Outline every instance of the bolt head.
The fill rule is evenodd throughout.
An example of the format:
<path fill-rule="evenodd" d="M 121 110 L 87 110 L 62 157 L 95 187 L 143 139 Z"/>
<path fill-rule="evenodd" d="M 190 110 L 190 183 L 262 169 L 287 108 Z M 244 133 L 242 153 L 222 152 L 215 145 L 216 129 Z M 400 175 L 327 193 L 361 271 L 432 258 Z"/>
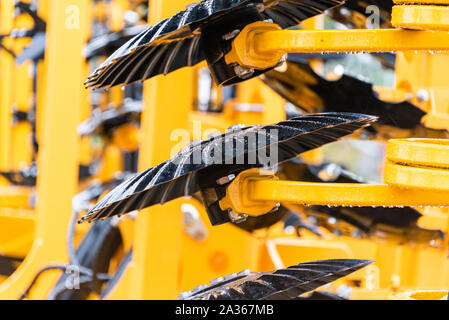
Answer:
<path fill-rule="evenodd" d="M 248 78 L 254 73 L 254 69 L 252 68 L 248 68 L 238 65 L 234 67 L 234 71 L 238 77 L 244 79 Z"/>
<path fill-rule="evenodd" d="M 421 102 L 427 102 L 430 98 L 428 91 L 424 89 L 421 89 L 417 91 L 416 96 L 418 101 Z"/>

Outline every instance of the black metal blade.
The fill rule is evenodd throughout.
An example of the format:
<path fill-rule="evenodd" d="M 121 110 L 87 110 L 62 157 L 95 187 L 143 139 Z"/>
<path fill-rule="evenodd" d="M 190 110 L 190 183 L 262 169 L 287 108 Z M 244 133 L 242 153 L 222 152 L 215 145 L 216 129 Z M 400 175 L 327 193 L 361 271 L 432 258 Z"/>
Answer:
<path fill-rule="evenodd" d="M 181 294 L 179 299 L 186 300 L 290 300 L 297 299 L 300 295 L 314 290 L 320 287 L 352 273 L 374 262 L 367 260 L 345 259 L 332 259 L 303 263 L 283 269 L 267 272 L 250 273 L 249 271 L 243 272 L 212 281 L 208 286 L 204 285 L 196 288 L 192 291 Z"/>
<path fill-rule="evenodd" d="M 109 87 L 122 84 L 126 85 L 138 81 L 142 81 L 160 74 L 166 74 L 186 66 L 192 66 L 207 59 L 217 82 L 221 84 L 237 77 L 232 68 L 224 63 L 224 55 L 231 50 L 232 37 L 224 40 L 224 36 L 236 30 L 240 30 L 252 22 L 270 19 L 282 27 L 287 28 L 296 25 L 305 19 L 320 14 L 325 10 L 342 3 L 342 0 L 281 0 L 277 1 L 267 0 L 203 0 L 188 7 L 170 18 L 166 19 L 142 32 L 120 48 L 91 75 L 86 83 L 87 87 L 98 88 Z"/>
<path fill-rule="evenodd" d="M 116 188 L 102 199 L 81 221 L 92 221 L 126 213 L 144 208 L 155 204 L 162 203 L 184 196 L 190 196 L 202 189 L 215 188 L 222 186 L 217 182 L 220 178 L 236 175 L 247 169 L 272 166 L 295 157 L 300 153 L 316 148 L 350 134 L 356 130 L 372 124 L 378 118 L 364 115 L 347 113 L 329 113 L 308 115 L 282 122 L 274 125 L 245 127 L 240 129 L 233 129 L 229 132 L 189 146 L 171 159 L 141 173 L 130 179 Z M 268 152 L 277 152 L 277 159 L 264 159 L 263 154 L 267 156 Z"/>
<path fill-rule="evenodd" d="M 378 124 L 393 126 L 403 129 L 411 129 L 420 125 L 422 117 L 426 114 L 424 111 L 407 101 L 396 103 L 383 101 L 377 98 L 371 84 L 360 80 L 350 76 L 344 75 L 337 81 L 329 81 L 316 74 L 307 62 L 294 61 L 289 58 L 287 65 L 287 71 L 281 72 L 273 70 L 265 74 L 263 81 L 271 88 L 284 98 L 299 108 L 308 112 L 357 112 L 374 115 L 379 117 Z"/>

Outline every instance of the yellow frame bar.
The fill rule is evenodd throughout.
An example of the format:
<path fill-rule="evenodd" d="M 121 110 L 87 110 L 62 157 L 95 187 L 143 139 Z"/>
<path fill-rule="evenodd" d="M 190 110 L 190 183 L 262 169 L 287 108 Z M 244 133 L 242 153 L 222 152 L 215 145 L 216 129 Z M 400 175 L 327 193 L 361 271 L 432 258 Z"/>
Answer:
<path fill-rule="evenodd" d="M 253 47 L 257 54 L 261 54 L 279 51 L 284 53 L 297 52 L 358 52 L 362 51 L 367 52 L 402 51 L 409 50 L 449 50 L 449 33 L 445 31 L 416 31 L 397 29 L 346 29 L 344 30 L 290 30 L 270 31 L 258 33 L 252 35 Z"/>
<path fill-rule="evenodd" d="M 44 109 L 45 124 L 41 141 L 42 145 L 38 160 L 39 174 L 37 187 L 36 220 L 35 235 L 33 245 L 25 260 L 14 273 L 0 285 L 0 299 L 18 299 L 29 285 L 36 274 L 44 267 L 54 264 L 62 264 L 68 261 L 66 244 L 67 228 L 69 224 L 72 210 L 72 198 L 77 191 L 78 169 L 78 155 L 79 141 L 77 132 L 80 116 L 81 97 L 84 89 L 82 84 L 85 77 L 83 64 L 82 49 L 87 39 L 87 16 L 89 0 L 48 0 L 48 7 L 49 11 L 45 70 L 46 79 L 44 106 L 38 106 Z M 30 294 L 28 298 L 35 299 L 45 299 L 52 286 L 56 283 L 59 272 L 53 272 L 45 277 L 45 282 L 40 282 Z M 80 24 L 72 25 L 67 23 L 70 14 L 76 15 Z"/>
<path fill-rule="evenodd" d="M 249 179 L 247 182 L 247 199 L 251 201 L 271 201 L 288 202 L 307 205 L 355 206 L 449 206 L 449 197 L 447 197 L 447 191 L 441 191 L 417 189 L 411 189 L 401 188 L 385 184 L 358 184 L 336 183 L 315 183 L 291 181 L 273 180 L 253 180 Z"/>

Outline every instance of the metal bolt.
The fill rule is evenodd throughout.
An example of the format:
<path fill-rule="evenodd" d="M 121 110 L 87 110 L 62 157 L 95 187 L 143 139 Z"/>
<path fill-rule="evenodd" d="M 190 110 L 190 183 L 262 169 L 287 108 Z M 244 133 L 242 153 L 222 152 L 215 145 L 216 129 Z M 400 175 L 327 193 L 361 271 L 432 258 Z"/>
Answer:
<path fill-rule="evenodd" d="M 424 89 L 419 89 L 421 90 L 418 90 L 416 95 L 419 102 L 426 102 L 428 101 L 430 97 L 428 91 Z"/>
<path fill-rule="evenodd" d="M 354 230 L 352 233 L 352 237 L 356 238 L 360 238 L 358 239 L 362 238 L 362 233 L 358 230 Z"/>
<path fill-rule="evenodd" d="M 352 291 L 352 288 L 346 285 L 341 285 L 337 290 L 337 295 L 345 299 L 349 299 L 351 295 Z"/>
<path fill-rule="evenodd" d="M 286 234 L 293 234 L 296 230 L 296 228 L 294 226 L 290 225 L 288 226 L 284 229 L 284 230 Z"/>
<path fill-rule="evenodd" d="M 223 185 L 227 184 L 235 179 L 237 177 L 233 174 L 221 178 L 216 181 L 218 185 Z"/>
<path fill-rule="evenodd" d="M 333 164 L 329 164 L 318 173 L 318 177 L 323 180 L 326 181 L 328 181 L 337 178 L 341 173 L 341 168 L 339 165 Z"/>
<path fill-rule="evenodd" d="M 239 224 L 240 223 L 245 222 L 248 216 L 249 215 L 237 213 L 231 210 L 229 212 L 229 217 L 233 223 Z"/>
<path fill-rule="evenodd" d="M 275 69 L 276 71 L 281 72 L 286 72 L 288 70 L 287 59 L 287 55 L 285 54 L 281 59 L 277 65 Z"/>
<path fill-rule="evenodd" d="M 345 70 L 344 66 L 340 64 L 339 64 L 335 66 L 333 72 L 338 76 L 342 76 L 344 74 Z"/>
<path fill-rule="evenodd" d="M 337 219 L 333 217 L 329 217 L 327 221 L 329 224 L 333 225 L 337 224 L 338 220 Z"/>
<path fill-rule="evenodd" d="M 136 11 L 129 10 L 125 12 L 123 17 L 124 17 L 125 22 L 129 25 L 134 25 L 138 23 L 140 18 L 138 13 L 134 12 Z"/>
<path fill-rule="evenodd" d="M 192 238 L 197 241 L 203 241 L 207 239 L 208 233 L 206 228 L 203 222 L 197 209 L 193 205 L 186 203 L 181 205 L 181 210 L 183 214 L 184 222 L 184 231 Z"/>
<path fill-rule="evenodd" d="M 234 67 L 234 71 L 238 77 L 244 79 L 248 78 L 254 73 L 254 69 L 252 68 L 248 68 L 238 65 Z"/>
<path fill-rule="evenodd" d="M 342 16 L 350 17 L 351 15 L 351 11 L 344 7 L 341 7 L 340 10 L 340 14 L 344 15 Z"/>

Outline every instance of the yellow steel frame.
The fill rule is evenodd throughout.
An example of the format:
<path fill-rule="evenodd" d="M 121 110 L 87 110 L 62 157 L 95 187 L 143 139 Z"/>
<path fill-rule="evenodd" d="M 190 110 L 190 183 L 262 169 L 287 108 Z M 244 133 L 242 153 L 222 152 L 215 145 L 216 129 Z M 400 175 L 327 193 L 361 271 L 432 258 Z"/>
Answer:
<path fill-rule="evenodd" d="M 0 80 L 0 115 L 2 139 L 0 143 L 0 170 L 5 171 L 14 171 L 19 170 L 30 163 L 31 149 L 23 146 L 28 140 L 31 127 L 29 123 L 19 123 L 13 124 L 12 113 L 13 109 L 28 111 L 30 103 L 31 81 L 28 72 L 29 63 L 19 67 L 15 66 L 14 59 L 11 55 L 1 51 L 0 56 L 0 69 L 2 73 Z M 1 233 L 0 250 L 1 254 L 9 257 L 22 258 L 27 254 L 33 240 L 35 220 L 33 199 L 34 195 L 34 189 L 26 187 L 5 186 L 10 183 L 1 177 L 0 198 L 0 224 L 2 228 Z M 1 34 L 9 34 L 13 28 L 30 27 L 30 18 L 24 15 L 14 18 L 14 3 L 9 1 L 0 1 Z M 23 48 L 27 41 L 15 40 L 5 38 L 3 42 L 11 51 L 15 52 Z"/>
<path fill-rule="evenodd" d="M 442 31 L 415 31 L 396 29 L 351 29 L 349 30 L 306 30 L 296 31 L 294 30 L 272 31 L 260 34 L 256 34 L 252 40 L 254 46 L 254 50 L 259 53 L 267 53 L 275 51 L 280 51 L 284 53 L 295 52 L 373 52 L 415 50 L 449 50 L 449 33 Z"/>
<path fill-rule="evenodd" d="M 418 105 L 423 106 L 422 93 L 420 98 L 418 89 L 428 90 L 430 97 L 426 109 L 429 113 L 424 119 L 424 124 L 437 129 L 447 129 L 447 83 L 440 69 L 429 74 L 425 72 L 430 68 L 439 68 L 447 64 L 447 54 L 438 52 L 447 50 L 449 32 L 441 31 L 378 30 L 353 30 L 281 31 L 276 27 L 263 23 L 257 23 L 249 26 L 241 32 L 234 43 L 233 50 L 226 58 L 229 63 L 237 62 L 244 66 L 252 68 L 264 68 L 275 65 L 282 55 L 289 52 L 368 52 L 405 50 L 398 55 L 398 89 L 416 93 Z M 238 212 L 253 212 L 259 204 L 259 214 L 265 211 L 267 204 L 282 201 L 304 204 L 316 204 L 346 206 L 362 205 L 383 206 L 447 206 L 445 187 L 448 183 L 446 166 L 437 159 L 444 159 L 444 146 L 437 150 L 436 146 L 419 144 L 413 154 L 429 158 L 416 162 L 408 152 L 407 166 L 390 151 L 391 160 L 386 167 L 385 181 L 389 183 L 384 185 L 314 184 L 288 181 L 264 180 L 257 174 L 257 180 L 244 180 L 234 189 L 245 190 L 239 197 L 229 195 L 223 202 L 225 206 L 229 205 Z M 400 287 L 421 288 L 441 288 L 447 285 L 447 264 L 445 256 L 445 247 L 438 249 L 412 249 L 393 246 L 387 250 L 382 245 L 373 244 L 382 255 L 373 255 L 386 274 L 397 280 L 391 287 L 395 291 Z M 354 295 L 358 298 L 369 297 L 385 298 L 388 291 L 388 280 L 382 279 L 381 287 L 374 290 L 360 290 Z M 436 218 L 437 209 L 423 210 L 425 216 L 420 220 L 425 222 L 434 221 L 433 227 L 446 229 L 448 218 Z M 438 12 L 434 12 L 435 24 L 421 29 L 442 30 L 442 26 L 438 19 Z M 361 252 L 362 242 L 346 239 L 353 249 Z M 405 149 L 416 147 L 416 141 L 403 141 L 402 145 Z M 439 267 L 434 271 L 440 276 L 433 276 L 427 271 L 431 264 Z M 417 266 L 412 272 L 406 267 L 411 265 Z M 411 61 L 414 67 L 408 70 Z M 426 146 L 432 148 L 430 153 Z M 418 54 L 414 50 L 421 50 Z"/>
<path fill-rule="evenodd" d="M 180 265 L 179 254 L 181 246 L 190 247 L 191 240 L 180 238 L 181 228 L 179 209 L 182 199 L 164 205 L 145 210 L 139 215 L 136 227 L 134 249 L 134 258 L 122 280 L 109 298 L 174 298 L 180 288 L 189 289 L 189 285 L 196 282 L 192 279 L 185 279 L 190 273 L 182 268 L 182 280 L 177 276 Z M 192 79 L 192 74 L 186 70 L 181 70 L 165 78 L 159 77 L 149 82 L 146 88 L 146 107 L 143 118 L 143 132 L 141 170 L 167 159 L 169 151 L 170 130 L 184 128 L 189 122 L 191 131 L 194 131 L 193 121 L 202 121 L 203 130 L 216 129 L 222 131 L 231 124 L 245 120 L 267 123 L 283 118 L 281 108 L 268 108 L 267 100 L 256 95 L 242 94 L 242 102 L 259 103 L 265 104 L 266 109 L 259 115 L 248 114 L 249 117 L 230 111 L 232 103 L 225 110 L 224 115 L 213 115 L 196 112 L 187 113 L 190 108 L 191 90 L 176 86 L 180 83 L 186 84 L 186 79 Z M 276 64 L 284 53 L 292 51 L 299 52 L 346 51 L 439 50 L 447 50 L 449 46 L 449 37 L 447 33 L 430 31 L 380 30 L 310 31 L 270 31 L 256 35 L 249 41 L 242 41 L 246 46 L 254 48 L 243 53 L 235 48 L 228 58 L 228 62 L 235 62 L 239 55 L 251 58 L 251 53 L 265 56 L 258 61 L 267 61 L 271 53 L 274 58 L 269 63 Z M 375 186 L 345 186 L 340 193 L 341 185 L 313 185 L 313 190 L 326 190 L 331 192 L 304 196 L 303 192 L 311 186 L 295 182 L 269 181 L 252 182 L 247 190 L 248 198 L 252 200 L 276 201 L 291 200 L 295 202 L 356 205 L 354 198 L 360 197 L 360 204 L 384 205 L 410 205 L 411 199 L 418 199 L 412 204 L 417 205 L 427 204 L 438 205 L 447 203 L 436 197 L 435 192 L 417 191 L 405 191 L 397 192 L 399 188 L 387 185 Z M 158 21 L 179 9 L 178 3 L 155 1 L 151 5 L 153 19 L 149 22 Z M 274 267 L 269 262 L 273 258 L 266 255 L 265 239 L 260 241 L 261 256 L 253 258 L 261 262 L 259 269 L 268 269 Z M 258 85 L 252 80 L 238 87 L 247 87 L 245 93 L 254 88 L 259 91 Z M 312 242 L 303 244 L 302 251 L 322 245 L 329 250 L 329 244 L 317 243 L 311 246 Z M 177 105 L 177 117 L 171 117 L 168 105 Z M 182 256 L 183 266 L 195 260 L 190 255 Z M 402 204 L 390 194 L 391 190 L 401 195 Z M 392 248 L 390 257 L 397 259 L 397 248 Z M 297 254 L 284 252 L 283 257 L 297 257 Z M 292 252 L 298 252 L 300 244 L 293 244 Z M 338 201 L 336 195 L 345 197 L 343 203 Z M 358 253 L 358 243 L 350 247 Z M 197 284 L 203 279 L 201 275 L 196 275 Z M 202 244 L 197 244 L 193 247 L 203 248 Z M 260 67 L 260 65 L 246 64 L 247 66 Z M 245 61 L 237 60 L 240 64 L 245 65 Z M 288 193 L 292 186 L 295 191 Z M 206 265 L 198 262 L 198 267 Z M 243 38 L 245 30 L 239 35 Z M 364 294 L 370 291 L 365 288 Z M 247 266 L 253 265 L 248 261 Z M 381 294 L 386 295 L 385 289 Z M 342 248 L 347 248 L 341 243 Z M 324 253 L 317 257 L 323 257 Z"/>
<path fill-rule="evenodd" d="M 369 185 L 330 183 L 329 184 L 286 181 L 255 181 L 249 180 L 247 183 L 248 201 L 271 201 L 276 200 L 282 202 L 292 202 L 300 204 L 312 205 L 351 206 L 386 206 L 390 207 L 403 206 L 449 206 L 449 199 L 445 198 L 446 191 L 438 192 L 433 190 L 429 191 L 408 189 L 404 189 L 385 184 L 375 185 Z"/>
<path fill-rule="evenodd" d="M 418 30 L 442 30 L 449 31 L 449 6 L 445 5 L 397 5 L 392 8 L 392 26 Z"/>
<path fill-rule="evenodd" d="M 449 50 L 449 33 L 444 31 L 416 31 L 396 29 L 361 29 L 339 30 L 279 30 L 278 26 L 265 22 L 256 22 L 245 27 L 233 42 L 233 50 L 226 56 L 227 63 L 236 62 L 243 66 L 252 68 L 261 69 L 276 65 L 284 54 L 292 52 L 374 52 L 416 50 L 433 50 L 444 51 Z"/>
<path fill-rule="evenodd" d="M 181 201 L 177 200 L 161 206 L 156 206 L 142 211 L 137 217 L 135 227 L 135 240 L 133 248 L 133 260 L 128 267 L 120 283 L 109 298 L 116 297 L 134 299 L 173 299 L 178 295 L 179 274 L 182 240 L 182 213 L 180 209 Z M 164 79 L 161 75 L 147 82 L 144 92 L 145 107 L 142 116 L 142 131 L 146 133 L 142 137 L 139 161 L 139 168 L 143 170 L 169 158 L 173 144 L 170 144 L 172 131 L 179 128 L 186 128 L 188 124 L 188 115 L 193 97 L 193 73 L 191 69 L 184 69 L 173 73 Z M 164 1 L 151 1 L 150 25 L 177 12 L 192 1 L 164 0 Z M 176 118 L 171 112 L 176 106 Z"/>
<path fill-rule="evenodd" d="M 38 161 L 40 170 L 37 189 L 39 195 L 36 208 L 36 220 L 35 235 L 33 245 L 25 260 L 11 277 L 4 282 L 0 284 L 0 299 L 17 299 L 28 285 L 39 270 L 48 265 L 54 263 L 58 264 L 67 260 L 67 255 L 65 241 L 67 228 L 72 210 L 71 202 L 77 186 L 77 165 L 78 147 L 77 126 L 79 122 L 82 91 L 82 83 L 85 76 L 82 71 L 83 67 L 82 49 L 87 37 L 87 24 L 88 0 L 48 0 L 48 6 L 49 10 L 45 72 L 46 77 L 45 116 L 45 126 L 42 135 L 42 145 L 45 146 L 40 153 Z M 44 298 L 56 279 L 57 274 L 51 274 L 49 278 L 31 293 L 32 298 Z M 68 24 L 68 13 L 67 8 L 73 8 L 72 13 L 76 15 L 77 25 Z M 64 177 L 64 187 L 61 187 L 61 177 Z"/>
<path fill-rule="evenodd" d="M 49 264 L 67 262 L 67 255 L 65 246 L 66 228 L 71 210 L 71 199 L 76 191 L 79 142 L 76 133 L 86 97 L 80 87 L 86 75 L 81 53 L 88 34 L 87 14 L 90 0 L 47 0 L 43 4 L 49 25 L 47 56 L 44 66 L 46 81 L 40 92 L 45 92 L 45 97 L 37 98 L 41 107 L 41 138 L 43 147 L 39 159 L 38 203 L 35 217 L 25 210 L 23 216 L 36 223 L 36 232 L 32 248 L 26 259 L 13 276 L 0 285 L 0 298 L 17 299 L 39 269 Z M 207 243 L 194 241 L 183 233 L 181 205 L 187 203 L 194 205 L 205 219 L 204 208 L 193 200 L 181 199 L 141 211 L 134 224 L 125 227 L 134 229 L 133 258 L 121 280 L 108 298 L 143 299 L 173 299 L 180 291 L 189 289 L 193 286 L 242 267 L 269 270 L 274 267 L 297 262 L 298 253 L 319 258 L 332 254 L 344 257 L 361 256 L 367 244 L 360 240 L 327 241 L 312 239 L 275 239 L 279 234 L 250 235 L 232 226 L 214 228 L 206 227 L 211 236 Z M 194 132 L 194 121 L 201 120 L 203 132 L 212 129 L 222 131 L 236 122 L 243 122 L 247 124 L 272 123 L 285 118 L 282 100 L 255 79 L 240 85 L 237 98 L 226 106 L 224 114 L 220 116 L 191 111 L 194 92 L 194 75 L 191 69 L 182 69 L 166 77 L 160 76 L 147 82 L 144 93 L 145 107 L 142 118 L 142 136 L 139 168 L 143 170 L 169 158 L 174 144 L 171 135 L 174 129 L 187 128 Z M 446 190 L 437 190 L 438 182 L 430 181 L 432 170 L 436 170 L 436 178 L 445 179 L 447 164 L 435 161 L 442 152 L 448 152 L 444 146 L 427 154 L 422 150 L 430 145 L 424 144 L 411 154 L 430 155 L 430 163 L 420 160 L 419 165 L 424 165 L 424 174 L 410 190 L 401 187 L 411 185 L 410 179 L 398 186 L 399 177 L 417 178 L 417 169 L 412 158 L 398 159 L 398 155 L 390 151 L 390 176 L 386 175 L 389 184 L 375 185 L 313 184 L 289 181 L 261 180 L 243 180 L 245 191 L 229 200 L 228 205 L 240 201 L 240 207 L 235 209 L 243 212 L 252 205 L 257 208 L 261 201 L 272 203 L 282 201 L 306 204 L 412 206 L 429 205 L 436 206 L 449 205 L 445 196 Z M 377 30 L 319 30 L 281 31 L 265 23 L 263 32 L 252 24 L 240 33 L 227 60 L 260 69 L 262 63 L 272 66 L 287 52 L 316 52 L 426 50 L 449 50 L 449 33 L 442 31 Z M 406 274 L 406 283 L 420 285 L 433 282 L 426 278 L 415 280 L 409 273 L 401 271 L 401 262 L 422 260 L 428 256 L 435 260 L 441 259 L 440 249 L 435 259 L 435 252 L 411 251 L 391 246 L 380 255 L 384 247 L 369 244 L 371 255 L 378 251 L 379 265 L 389 265 L 392 259 L 390 274 Z M 151 0 L 150 21 L 151 25 L 183 8 L 192 0 Z M 3 133 L 8 136 L 11 96 L 0 94 L 0 113 Z M 72 5 L 77 6 L 81 15 L 79 29 L 67 29 L 65 8 Z M 56 273 L 48 277 L 31 294 L 31 298 L 44 298 L 56 279 Z M 18 207 L 23 205 L 27 192 L 13 192 L 9 189 L 10 199 L 2 199 L 8 207 L 16 202 Z M 265 106 L 261 112 L 238 112 L 238 103 L 259 104 Z M 10 17 L 3 8 L 6 0 L 1 2 L 0 31 L 9 29 Z M 0 53 L 2 77 L 13 71 L 10 59 Z M 1 81 L 0 92 L 9 93 L 11 88 L 7 81 Z M 0 150 L 10 150 L 10 145 L 2 139 Z M 0 157 L 0 169 L 9 165 L 8 160 Z M 116 0 L 113 5 L 126 7 L 126 1 Z M 122 93 L 118 90 L 113 93 L 114 101 L 120 99 Z M 422 275 L 423 264 L 418 264 L 414 270 Z M 366 294 L 372 286 L 367 284 L 359 294 Z M 395 167 L 406 171 L 393 175 Z M 201 260 L 191 253 L 201 251 Z M 410 140 L 400 146 L 413 147 Z M 366 273 L 362 278 L 367 279 L 373 275 Z M 63 175 L 65 187 L 60 186 Z M 439 105 L 442 114 L 448 113 Z M 106 168 L 105 173 L 115 170 Z"/>
<path fill-rule="evenodd" d="M 233 181 L 226 196 L 222 201 L 222 205 L 230 208 L 239 213 L 253 214 L 255 212 L 264 215 L 273 205 L 273 201 L 290 202 L 301 204 L 311 204 L 345 206 L 442 206 L 449 207 L 449 200 L 445 195 L 448 189 L 449 181 L 449 158 L 444 156 L 449 152 L 449 144 L 447 140 L 431 139 L 394 139 L 389 141 L 386 156 L 387 162 L 384 173 L 386 184 L 315 183 L 292 181 L 279 181 L 257 168 L 243 173 Z"/>

